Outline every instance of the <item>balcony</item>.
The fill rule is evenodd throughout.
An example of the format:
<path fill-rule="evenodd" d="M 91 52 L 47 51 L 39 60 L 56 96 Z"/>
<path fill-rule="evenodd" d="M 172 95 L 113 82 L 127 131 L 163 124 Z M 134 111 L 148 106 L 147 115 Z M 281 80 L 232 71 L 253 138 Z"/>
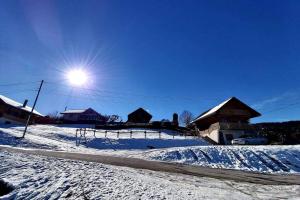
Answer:
<path fill-rule="evenodd" d="M 253 130 L 253 126 L 247 123 L 243 123 L 225 122 L 216 122 L 218 123 L 211 124 L 209 128 L 198 133 L 202 136 L 206 136 L 210 134 L 213 130 L 246 130 Z"/>
<path fill-rule="evenodd" d="M 218 125 L 219 123 L 219 128 L 223 130 L 253 130 L 253 126 L 247 123 L 240 123 L 224 122 L 219 122 Z"/>

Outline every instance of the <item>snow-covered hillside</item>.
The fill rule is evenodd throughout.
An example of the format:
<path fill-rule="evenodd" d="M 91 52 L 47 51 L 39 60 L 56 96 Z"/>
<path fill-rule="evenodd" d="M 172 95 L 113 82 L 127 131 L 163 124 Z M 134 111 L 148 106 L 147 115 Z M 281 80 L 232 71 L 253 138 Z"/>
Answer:
<path fill-rule="evenodd" d="M 141 170 L 86 162 L 45 157 L 20 154 L 15 154 L 4 152 L 0 152 L 0 180 L 3 179 L 6 183 L 14 186 L 15 190 L 10 193 L 6 196 L 18 199 L 32 200 L 41 199 L 124 199 L 226 199 L 257 199 L 297 199 L 300 195 L 300 185 L 288 186 L 261 185 L 245 183 L 240 183 L 228 180 L 220 180 L 209 178 L 159 172 L 155 172 L 147 170 Z M 5 199 L 2 195 L 0 198 Z"/>
<path fill-rule="evenodd" d="M 300 145 L 293 146 L 203 146 L 193 147 L 173 148 L 161 150 L 157 150 L 142 154 L 144 159 L 146 156 L 148 159 L 171 162 L 176 162 L 180 163 L 204 166 L 216 168 L 223 168 L 244 170 L 261 172 L 294 173 L 300 173 Z"/>
<path fill-rule="evenodd" d="M 76 129 L 83 126 L 69 125 L 58 126 L 46 125 L 35 125 L 28 128 L 28 132 L 25 139 L 21 140 L 16 140 L 15 137 L 21 136 L 24 129 L 23 127 L 5 126 L 0 127 L 0 145 L 8 145 L 22 147 L 50 149 L 68 151 L 77 151 L 94 152 L 100 150 L 125 150 L 157 148 L 179 147 L 186 146 L 208 145 L 207 142 L 199 138 L 187 137 L 181 136 L 176 132 L 165 130 L 161 130 L 160 139 L 157 130 L 146 134 L 146 138 L 143 130 L 134 129 L 131 139 L 128 130 L 119 130 L 119 139 L 115 131 L 108 132 L 105 138 L 105 132 L 103 131 L 96 132 L 95 137 L 93 132 L 88 132 L 86 135 L 87 140 L 81 139 L 80 144 L 76 147 Z"/>
<path fill-rule="evenodd" d="M 76 147 L 76 127 L 74 125 L 62 126 L 40 125 L 29 126 L 28 133 L 25 139 L 20 140 L 14 137 L 22 135 L 23 127 L 16 127 L 4 126 L 0 128 L 0 145 L 6 145 L 27 148 L 35 148 L 87 153 L 93 154 L 97 153 L 106 154 L 114 154 L 115 156 L 138 157 L 138 158 L 196 165 L 218 168 L 234 169 L 251 171 L 273 173 L 300 173 L 300 145 L 290 146 L 210 146 L 203 139 L 181 136 L 177 132 L 168 131 L 162 131 L 160 140 L 158 132 L 147 133 L 146 139 L 143 130 L 133 133 L 131 140 L 129 130 L 119 130 L 119 139 L 115 131 L 107 133 L 106 138 L 104 132 L 97 132 L 95 137 L 92 132 L 87 134 L 87 141 L 81 140 L 80 144 Z M 148 148 L 156 148 L 151 150 Z"/>

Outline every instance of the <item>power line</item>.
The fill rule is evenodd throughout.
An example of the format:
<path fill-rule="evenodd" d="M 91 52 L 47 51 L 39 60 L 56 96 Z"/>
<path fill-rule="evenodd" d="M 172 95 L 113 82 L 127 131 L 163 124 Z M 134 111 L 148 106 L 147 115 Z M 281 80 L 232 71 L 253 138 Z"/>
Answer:
<path fill-rule="evenodd" d="M 34 89 L 25 89 L 23 90 L 19 90 L 15 91 L 17 90 L 4 91 L 0 91 L 0 94 L 14 94 L 18 93 L 31 92 L 38 91 Z"/>
<path fill-rule="evenodd" d="M 296 103 L 291 103 L 281 107 L 277 108 L 264 112 L 266 114 L 267 114 L 283 110 L 288 109 L 291 107 L 293 107 L 297 105 L 300 105 L 300 102 L 294 102 Z"/>
<path fill-rule="evenodd" d="M 129 92 L 115 91 L 103 90 L 87 88 L 83 87 L 79 87 L 78 90 L 87 91 L 97 92 L 99 94 L 103 95 L 103 93 L 107 93 L 110 94 L 111 96 L 116 98 L 133 97 L 133 96 L 141 98 L 149 98 L 163 100 L 167 100 L 171 101 L 181 99 L 179 100 L 190 101 L 195 101 L 195 99 L 187 97 L 178 97 L 164 96 L 150 95 L 140 94 Z M 63 83 L 52 82 L 48 82 L 47 80 L 46 84 L 57 84 L 62 85 L 68 87 L 68 85 Z M 205 99 L 201 98 L 202 101 L 207 100 L 205 101 L 219 100 L 221 100 L 216 98 L 212 99 Z M 108 96 L 107 94 L 105 95 Z"/>
<path fill-rule="evenodd" d="M 147 98 L 153 98 L 161 100 L 172 100 L 176 98 L 172 97 L 160 96 L 155 96 L 139 94 L 128 92 L 116 92 L 112 91 L 95 89 L 81 87 L 77 88 L 85 93 L 86 94 L 80 95 L 81 94 L 76 95 L 72 94 L 72 92 L 68 95 L 62 92 L 57 91 L 57 87 L 52 90 L 48 91 L 46 95 L 53 93 L 68 97 L 68 99 L 66 103 L 69 102 L 69 101 L 71 97 L 90 100 L 91 101 L 97 101 L 99 104 L 99 101 L 108 101 L 112 103 L 120 103 L 129 100 L 128 98 L 134 97 Z M 267 114 L 275 112 L 282 110 L 289 109 L 289 108 L 300 104 L 299 100 L 298 102 L 288 104 L 283 106 L 268 110 L 262 113 Z M 32 89 L 14 90 L 4 91 L 0 91 L 0 93 L 5 94 L 29 92 L 33 92 L 38 90 L 30 88 Z M 31 82 L 18 82 L 6 84 L 0 84 L 0 86 L 12 86 L 27 85 L 35 83 L 39 82 L 38 81 L 35 81 Z M 68 85 L 63 83 L 51 82 L 47 81 L 46 84 L 55 85 L 62 85 L 67 87 Z M 188 101 L 192 100 L 192 98 L 187 98 Z"/>
<path fill-rule="evenodd" d="M 63 96 L 67 96 L 68 98 L 72 97 L 77 98 L 91 100 L 97 100 L 99 104 L 99 101 L 107 101 L 115 103 L 120 103 L 125 101 L 130 102 L 132 102 L 133 101 L 130 96 L 124 96 L 120 95 L 116 96 L 112 95 L 98 93 L 96 92 L 93 93 L 88 90 L 86 91 L 82 91 L 85 93 L 83 94 L 77 94 L 67 95 L 66 93 L 57 91 L 57 88 L 56 88 L 47 92 L 47 94 L 54 93 L 59 94 Z M 120 101 L 115 101 L 118 100 Z"/>
<path fill-rule="evenodd" d="M 19 82 L 4 84 L 0 84 L 1 87 L 12 86 L 16 86 L 25 85 L 37 83 L 37 81 L 33 81 L 35 82 Z"/>
<path fill-rule="evenodd" d="M 114 103 L 121 103 L 121 101 L 116 101 L 111 99 L 121 99 L 117 97 L 107 96 L 102 96 L 95 94 L 84 94 L 80 95 L 80 94 L 75 95 L 71 93 L 69 94 L 63 93 L 65 92 L 60 92 L 56 90 L 50 90 L 52 91 L 48 91 L 45 95 L 51 95 L 51 93 L 59 94 L 59 95 L 68 97 L 69 98 L 73 97 L 74 98 L 84 99 L 89 100 L 97 101 L 99 104 L 99 101 L 108 101 Z M 68 99 L 68 101 L 66 103 L 70 101 Z"/>

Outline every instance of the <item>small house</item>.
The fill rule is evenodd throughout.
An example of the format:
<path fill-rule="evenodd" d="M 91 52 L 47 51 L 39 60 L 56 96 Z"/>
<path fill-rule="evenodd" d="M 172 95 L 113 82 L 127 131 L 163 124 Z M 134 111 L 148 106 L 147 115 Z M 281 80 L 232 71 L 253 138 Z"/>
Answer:
<path fill-rule="evenodd" d="M 252 135 L 256 133 L 252 125 L 249 124 L 249 119 L 260 116 L 262 115 L 238 99 L 234 97 L 229 99 L 214 107 L 203 113 L 193 120 L 191 123 L 202 137 L 206 137 L 218 144 L 231 144 L 231 140 L 239 137 L 243 135 Z"/>
<path fill-rule="evenodd" d="M 129 114 L 128 115 L 128 121 L 126 122 L 131 123 L 149 123 L 152 117 L 152 115 L 142 108 L 138 108 L 138 109 Z"/>
<path fill-rule="evenodd" d="M 89 109 L 82 109 L 64 110 L 66 111 L 59 113 L 62 114 L 62 119 L 64 123 L 68 123 L 85 124 L 89 124 L 93 123 L 98 124 L 102 124 L 106 123 L 107 119 L 108 118 L 100 114 L 93 109 L 91 108 L 87 108 Z"/>
<path fill-rule="evenodd" d="M 26 123 L 30 113 L 32 109 L 31 107 L 27 106 L 28 100 L 25 100 L 23 104 L 9 98 L 2 95 L 0 95 L 0 124 L 24 124 Z M 37 111 L 33 110 L 30 123 L 34 123 L 36 119 L 43 117 L 43 115 Z"/>

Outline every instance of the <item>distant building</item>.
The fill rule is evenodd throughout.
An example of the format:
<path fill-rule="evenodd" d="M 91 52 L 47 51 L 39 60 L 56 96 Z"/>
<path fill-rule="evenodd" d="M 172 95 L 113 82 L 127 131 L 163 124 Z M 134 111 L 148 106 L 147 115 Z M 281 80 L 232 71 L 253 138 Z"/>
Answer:
<path fill-rule="evenodd" d="M 152 115 L 142 108 L 138 108 L 138 109 L 129 114 L 128 115 L 128 121 L 126 122 L 131 123 L 149 123 L 152 117 Z"/>
<path fill-rule="evenodd" d="M 247 105 L 236 98 L 232 97 L 213 108 L 203 113 L 191 122 L 199 132 L 200 136 L 207 137 L 213 141 L 218 144 L 231 144 L 231 140 L 239 137 L 243 135 L 248 135 L 255 134 L 254 128 L 249 123 L 250 118 L 253 118 L 262 115 Z"/>
<path fill-rule="evenodd" d="M 176 127 L 179 125 L 178 118 L 178 114 L 176 113 L 173 114 L 172 124 Z"/>
<path fill-rule="evenodd" d="M 0 95 L 0 124 L 24 124 L 26 123 L 30 113 L 32 109 L 31 107 L 27 106 L 27 100 L 25 100 L 23 104 L 13 100 L 9 98 L 2 95 Z M 30 123 L 34 123 L 37 118 L 43 117 L 44 116 L 35 110 L 34 109 L 31 119 Z"/>
<path fill-rule="evenodd" d="M 62 119 L 64 123 L 88 123 L 86 124 L 92 123 L 99 124 L 103 124 L 107 122 L 107 117 L 104 116 L 100 114 L 91 108 L 86 109 L 68 110 L 61 112 L 62 116 Z"/>

